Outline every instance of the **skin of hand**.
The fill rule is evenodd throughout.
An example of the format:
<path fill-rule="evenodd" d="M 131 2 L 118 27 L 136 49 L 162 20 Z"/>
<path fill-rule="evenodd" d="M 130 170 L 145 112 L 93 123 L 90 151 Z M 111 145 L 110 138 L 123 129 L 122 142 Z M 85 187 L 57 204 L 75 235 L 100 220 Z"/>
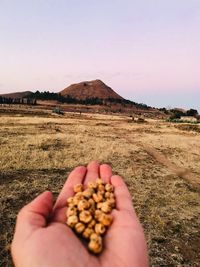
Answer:
<path fill-rule="evenodd" d="M 41 194 L 30 203 L 21 209 L 18 215 L 15 232 L 11 247 L 12 256 L 15 267 L 87 267 L 148 267 L 148 260 L 146 244 L 142 227 L 133 208 L 130 194 L 126 185 L 121 177 L 113 174 L 110 166 L 106 164 L 101 165 L 95 161 L 91 161 L 86 168 L 82 166 L 74 169 L 69 176 L 59 195 L 55 204 L 53 206 L 53 198 L 51 192 L 47 191 Z M 104 248 L 101 254 L 97 256 L 90 253 L 75 234 L 66 224 L 66 199 L 73 195 L 73 186 L 78 183 L 83 183 L 85 186 L 89 181 L 94 180 L 100 176 L 106 182 L 110 182 L 115 187 L 116 205 L 116 209 L 112 210 L 113 221 L 104 238 Z"/>

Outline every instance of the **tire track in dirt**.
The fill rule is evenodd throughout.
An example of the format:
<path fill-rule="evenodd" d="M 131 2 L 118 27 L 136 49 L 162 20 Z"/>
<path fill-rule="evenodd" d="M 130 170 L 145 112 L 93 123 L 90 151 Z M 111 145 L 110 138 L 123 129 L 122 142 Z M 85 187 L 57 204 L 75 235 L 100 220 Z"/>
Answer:
<path fill-rule="evenodd" d="M 126 140 L 130 143 L 132 144 L 138 145 L 138 146 L 143 148 L 146 152 L 158 162 L 164 166 L 166 167 L 174 174 L 190 183 L 193 187 L 199 191 L 200 191 L 200 178 L 198 177 L 194 174 L 188 169 L 181 167 L 178 166 L 174 163 L 169 160 L 165 155 L 154 148 L 147 145 L 139 142 L 135 142 L 133 143 L 133 141 L 130 137 L 126 136 Z"/>
<path fill-rule="evenodd" d="M 191 184 L 199 189 L 200 189 L 200 179 L 193 174 L 190 170 L 182 167 L 180 167 L 170 161 L 165 155 L 160 152 L 158 152 L 155 148 L 144 145 L 143 144 L 143 149 L 158 162 L 165 166 L 173 173 L 179 177 L 191 183 Z"/>

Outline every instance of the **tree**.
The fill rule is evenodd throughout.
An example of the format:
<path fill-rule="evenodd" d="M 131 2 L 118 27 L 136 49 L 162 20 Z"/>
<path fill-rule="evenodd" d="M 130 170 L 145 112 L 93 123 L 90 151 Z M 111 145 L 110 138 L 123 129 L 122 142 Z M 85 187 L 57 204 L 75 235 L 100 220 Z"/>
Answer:
<path fill-rule="evenodd" d="M 191 110 L 187 110 L 186 114 L 188 115 L 186 116 L 194 116 L 194 117 L 198 115 L 198 111 L 194 109 L 189 109 Z"/>

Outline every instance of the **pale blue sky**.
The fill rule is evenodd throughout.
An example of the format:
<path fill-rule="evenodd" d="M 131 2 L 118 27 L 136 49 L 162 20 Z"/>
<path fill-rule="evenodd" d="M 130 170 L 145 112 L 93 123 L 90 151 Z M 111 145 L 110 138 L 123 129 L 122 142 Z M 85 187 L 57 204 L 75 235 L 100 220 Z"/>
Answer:
<path fill-rule="evenodd" d="M 72 83 L 93 79 L 101 79 L 125 98 L 138 102 L 142 102 L 156 107 L 167 106 L 173 107 L 180 106 L 187 108 L 193 107 L 200 110 L 200 0 L 194 0 L 117 0 L 113 1 L 105 0 L 57 0 L 31 0 L 0 0 L 0 93 L 29 90 L 48 90 L 57 92 Z"/>

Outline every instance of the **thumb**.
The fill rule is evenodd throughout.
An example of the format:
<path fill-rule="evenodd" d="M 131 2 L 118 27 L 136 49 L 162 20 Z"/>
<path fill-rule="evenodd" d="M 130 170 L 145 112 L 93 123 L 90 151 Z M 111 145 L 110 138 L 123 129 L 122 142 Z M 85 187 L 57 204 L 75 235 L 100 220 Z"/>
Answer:
<path fill-rule="evenodd" d="M 53 200 L 52 193 L 48 191 L 45 191 L 37 197 L 30 203 L 24 207 L 22 208 L 17 217 L 17 221 L 15 234 L 23 236 L 26 238 L 28 236 L 35 230 L 39 228 L 45 227 L 47 225 L 47 221 L 52 211 L 53 205 Z"/>

